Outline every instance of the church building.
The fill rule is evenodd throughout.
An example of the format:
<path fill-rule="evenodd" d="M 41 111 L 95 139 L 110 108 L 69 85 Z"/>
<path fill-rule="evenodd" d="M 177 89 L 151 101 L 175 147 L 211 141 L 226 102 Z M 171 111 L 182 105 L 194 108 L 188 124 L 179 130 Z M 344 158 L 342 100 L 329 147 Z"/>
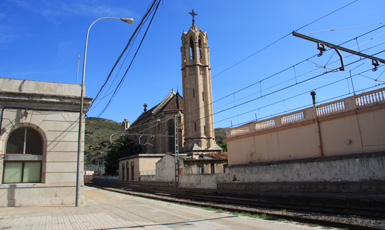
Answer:
<path fill-rule="evenodd" d="M 182 60 L 183 98 L 180 94 L 173 91 L 160 103 L 148 111 L 145 103 L 143 113 L 137 118 L 127 130 L 128 133 L 142 134 L 134 138 L 140 144 L 144 146 L 144 152 L 149 153 L 164 153 L 169 152 L 173 153 L 175 149 L 173 138 L 175 132 L 174 121 L 176 115 L 178 118 L 178 132 L 180 152 L 190 155 L 214 152 L 221 152 L 221 148 L 216 144 L 215 139 L 213 120 L 211 72 L 209 53 L 209 48 L 207 42 L 207 33 L 196 26 L 194 18 L 197 14 L 192 10 L 193 22 L 188 32 L 184 31 L 181 38 L 182 42 L 181 53 Z"/>
<path fill-rule="evenodd" d="M 176 94 L 173 89 L 172 92 L 165 97 L 159 104 L 148 110 L 147 109 L 147 104 L 144 104 L 144 108 L 143 112 L 129 127 L 126 131 L 133 134 L 132 138 L 136 143 L 141 145 L 144 153 L 168 153 L 166 152 L 174 153 L 175 149 L 174 137 L 175 131 L 175 116 L 177 119 L 179 136 L 183 138 L 183 97 L 177 92 Z M 182 138 L 178 141 L 179 146 L 183 145 Z"/>
<path fill-rule="evenodd" d="M 189 158 L 202 160 L 204 158 L 216 159 L 217 154 L 223 150 L 216 144 L 213 121 L 211 74 L 210 60 L 209 55 L 209 48 L 207 42 L 207 33 L 196 26 L 194 18 L 197 14 L 192 10 L 193 21 L 190 30 L 182 33 L 182 45 L 181 49 L 183 93 L 184 97 L 174 90 L 168 95 L 157 105 L 147 111 L 147 104 L 144 104 L 144 111 L 130 126 L 127 120 L 122 123 L 125 128 L 125 135 L 129 135 L 136 143 L 141 145 L 143 154 L 171 154 L 178 153 L 185 159 Z M 131 156 L 120 159 L 120 167 L 124 172 L 124 167 L 133 162 L 125 162 L 136 157 Z M 121 179 L 131 177 L 128 175 L 121 175 Z M 139 170 L 136 174 L 140 174 Z"/>

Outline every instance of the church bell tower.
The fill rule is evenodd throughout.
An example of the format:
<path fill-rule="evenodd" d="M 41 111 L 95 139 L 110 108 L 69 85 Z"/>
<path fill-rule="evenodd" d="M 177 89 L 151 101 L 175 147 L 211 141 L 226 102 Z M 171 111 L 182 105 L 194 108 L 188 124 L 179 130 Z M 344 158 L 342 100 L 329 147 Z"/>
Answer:
<path fill-rule="evenodd" d="M 197 28 L 194 19 L 196 15 L 193 9 L 190 13 L 193 18 L 192 25 L 188 32 L 183 32 L 181 40 L 182 40 L 181 54 L 182 58 L 182 73 L 184 105 L 184 147 L 181 152 L 192 153 L 190 154 L 199 153 L 220 152 L 221 148 L 216 144 L 215 139 L 213 120 L 212 95 L 211 76 L 211 71 L 209 55 L 209 48 L 207 42 L 207 33 Z"/>

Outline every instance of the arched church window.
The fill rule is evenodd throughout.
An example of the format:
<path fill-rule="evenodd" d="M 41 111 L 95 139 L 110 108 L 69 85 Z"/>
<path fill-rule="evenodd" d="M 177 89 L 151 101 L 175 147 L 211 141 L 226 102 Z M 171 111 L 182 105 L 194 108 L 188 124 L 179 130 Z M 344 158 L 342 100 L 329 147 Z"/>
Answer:
<path fill-rule="evenodd" d="M 195 97 L 195 89 L 193 87 L 193 97 Z"/>
<path fill-rule="evenodd" d="M 11 132 L 7 141 L 6 149 L 6 153 L 4 157 L 3 183 L 40 183 L 41 181 L 42 168 L 43 152 L 43 139 L 39 132 L 32 128 L 28 127 L 22 127 L 18 128 Z"/>
<path fill-rule="evenodd" d="M 202 46 L 201 41 L 200 37 L 198 42 L 199 48 L 199 59 L 202 59 L 202 50 L 201 49 L 202 47 L 201 44 Z"/>
<path fill-rule="evenodd" d="M 191 36 L 190 41 L 190 60 L 193 60 L 195 55 L 194 52 L 194 42 Z"/>
<path fill-rule="evenodd" d="M 175 125 L 174 120 L 170 120 L 168 123 L 168 136 L 169 134 L 168 141 L 169 139 L 168 144 L 168 151 L 171 152 L 175 152 Z"/>

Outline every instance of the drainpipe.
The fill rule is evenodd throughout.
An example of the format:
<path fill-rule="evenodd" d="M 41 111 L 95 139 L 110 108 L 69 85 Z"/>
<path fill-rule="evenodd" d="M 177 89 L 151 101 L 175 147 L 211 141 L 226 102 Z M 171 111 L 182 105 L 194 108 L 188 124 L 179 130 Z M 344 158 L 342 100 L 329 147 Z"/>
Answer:
<path fill-rule="evenodd" d="M 319 157 L 323 157 L 322 139 L 321 134 L 320 125 L 317 111 L 317 107 L 315 97 L 316 93 L 315 91 L 311 91 L 310 93 L 312 97 L 314 111 L 315 117 L 315 127 L 318 138 L 318 151 Z"/>

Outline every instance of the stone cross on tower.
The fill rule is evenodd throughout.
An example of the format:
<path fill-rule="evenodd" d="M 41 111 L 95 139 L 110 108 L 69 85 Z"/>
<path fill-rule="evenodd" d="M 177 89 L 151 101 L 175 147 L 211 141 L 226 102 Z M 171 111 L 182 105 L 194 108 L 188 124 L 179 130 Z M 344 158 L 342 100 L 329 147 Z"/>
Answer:
<path fill-rule="evenodd" d="M 188 13 L 192 16 L 193 20 L 192 20 L 194 24 L 195 22 L 195 16 L 199 15 L 195 13 L 193 9 L 191 10 L 193 11 Z"/>

